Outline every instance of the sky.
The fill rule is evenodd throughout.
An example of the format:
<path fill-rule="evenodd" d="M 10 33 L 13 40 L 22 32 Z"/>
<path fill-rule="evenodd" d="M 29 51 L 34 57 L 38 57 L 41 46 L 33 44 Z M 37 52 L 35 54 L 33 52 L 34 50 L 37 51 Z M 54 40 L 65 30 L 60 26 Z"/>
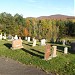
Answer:
<path fill-rule="evenodd" d="M 71 16 L 75 16 L 75 0 L 0 0 L 0 13 L 5 12 L 12 14 L 13 16 L 17 13 L 21 15 L 23 15 L 23 17 L 35 17 L 44 16 L 48 16 L 58 14 L 66 15 Z"/>

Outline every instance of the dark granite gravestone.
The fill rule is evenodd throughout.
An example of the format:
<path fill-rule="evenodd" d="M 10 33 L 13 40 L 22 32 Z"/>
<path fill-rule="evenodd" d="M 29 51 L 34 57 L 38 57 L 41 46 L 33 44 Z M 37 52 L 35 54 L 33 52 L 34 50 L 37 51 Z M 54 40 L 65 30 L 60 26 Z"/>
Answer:
<path fill-rule="evenodd" d="M 71 45 L 71 50 L 75 52 L 75 42 L 72 42 Z"/>

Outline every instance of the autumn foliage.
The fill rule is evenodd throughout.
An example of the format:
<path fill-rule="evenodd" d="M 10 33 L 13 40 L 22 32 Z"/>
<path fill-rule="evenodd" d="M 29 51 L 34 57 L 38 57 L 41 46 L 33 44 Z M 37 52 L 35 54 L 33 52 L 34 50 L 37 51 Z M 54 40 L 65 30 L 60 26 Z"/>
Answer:
<path fill-rule="evenodd" d="M 29 34 L 28 29 L 26 28 L 24 28 L 24 36 L 28 36 Z"/>

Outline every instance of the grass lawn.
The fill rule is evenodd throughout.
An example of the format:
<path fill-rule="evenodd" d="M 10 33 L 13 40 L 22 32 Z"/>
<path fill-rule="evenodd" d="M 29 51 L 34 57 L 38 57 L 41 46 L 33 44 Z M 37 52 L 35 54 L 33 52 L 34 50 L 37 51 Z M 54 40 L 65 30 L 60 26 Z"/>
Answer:
<path fill-rule="evenodd" d="M 67 53 L 69 54 L 64 54 L 63 52 L 64 46 L 58 44 L 54 44 L 57 45 L 57 50 L 58 48 L 57 53 L 57 57 L 56 57 L 52 59 L 47 61 L 43 60 L 44 58 L 44 56 L 45 46 L 40 46 L 40 44 L 41 43 L 37 42 L 37 46 L 36 47 L 32 47 L 32 42 L 29 43 L 23 40 L 23 44 L 24 48 L 22 49 L 13 50 L 9 49 L 11 48 L 11 41 L 0 40 L 0 56 L 2 56 L 6 57 L 11 58 L 24 64 L 31 65 L 36 66 L 34 67 L 40 68 L 48 73 L 49 72 L 51 72 L 57 75 L 57 74 L 60 75 L 75 75 L 75 54 L 70 52 Z M 70 50 L 70 46 L 66 46 L 69 48 Z"/>

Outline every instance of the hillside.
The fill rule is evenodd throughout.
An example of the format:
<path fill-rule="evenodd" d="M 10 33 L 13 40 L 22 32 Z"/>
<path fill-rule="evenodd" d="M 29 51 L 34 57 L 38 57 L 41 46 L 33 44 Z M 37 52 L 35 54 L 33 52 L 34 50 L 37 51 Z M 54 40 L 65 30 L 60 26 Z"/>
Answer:
<path fill-rule="evenodd" d="M 61 20 L 59 19 L 63 20 L 70 19 L 75 19 L 75 17 L 74 16 L 70 16 L 57 14 L 56 15 L 46 16 L 41 16 L 37 18 L 40 19 L 54 19 Z"/>

